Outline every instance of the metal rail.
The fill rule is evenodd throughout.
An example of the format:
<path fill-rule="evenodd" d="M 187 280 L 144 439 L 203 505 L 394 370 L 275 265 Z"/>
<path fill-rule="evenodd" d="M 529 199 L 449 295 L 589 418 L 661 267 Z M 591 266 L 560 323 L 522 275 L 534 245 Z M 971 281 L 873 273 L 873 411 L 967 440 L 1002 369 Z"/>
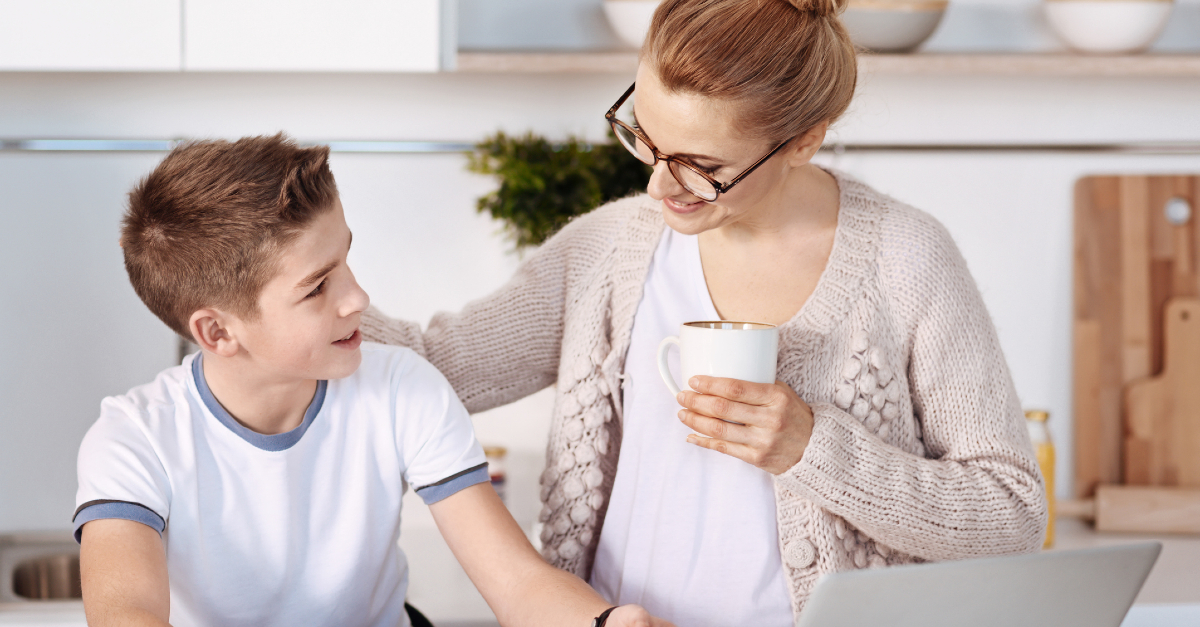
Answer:
<path fill-rule="evenodd" d="M 1180 155 L 1200 154 L 1200 142 L 1135 142 L 1128 143 L 1072 144 L 996 144 L 974 143 L 916 144 L 883 144 L 861 143 L 827 144 L 821 151 L 837 154 L 861 152 L 900 152 L 923 153 L 956 152 L 1049 153 Z M 65 138 L 46 139 L 25 138 L 21 139 L 0 139 L 0 152 L 73 152 L 96 153 L 141 152 L 167 152 L 183 140 L 175 139 L 111 139 Z M 327 144 L 334 153 L 409 154 L 445 154 L 469 152 L 475 147 L 471 143 L 446 141 L 332 140 L 326 141 L 304 142 L 310 145 Z"/>
<path fill-rule="evenodd" d="M 0 139 L 0 152 L 167 152 L 184 140 L 176 139 L 104 139 L 59 138 L 55 139 Z M 473 144 L 460 142 L 396 141 L 322 141 L 305 143 L 328 145 L 332 152 L 353 153 L 422 154 L 460 153 L 473 149 Z"/>

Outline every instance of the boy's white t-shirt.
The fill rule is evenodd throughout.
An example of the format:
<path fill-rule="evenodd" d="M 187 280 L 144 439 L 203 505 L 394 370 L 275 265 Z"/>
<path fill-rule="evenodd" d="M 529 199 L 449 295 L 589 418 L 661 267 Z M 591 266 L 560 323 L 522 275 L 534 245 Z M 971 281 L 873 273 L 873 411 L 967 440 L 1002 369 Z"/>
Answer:
<path fill-rule="evenodd" d="M 236 422 L 216 401 L 204 381 L 199 353 L 163 372 L 152 382 L 101 402 L 101 416 L 84 438 L 78 458 L 79 489 L 74 523 L 78 540 L 84 522 L 118 517 L 147 524 L 163 534 L 170 584 L 170 623 L 176 627 L 197 625 L 296 626 L 408 626 L 404 603 L 408 580 L 407 560 L 398 545 L 402 496 L 410 485 L 429 504 L 488 479 L 486 461 L 465 409 L 441 373 L 409 349 L 363 343 L 361 367 L 349 377 L 320 383 L 300 427 L 279 435 L 259 435 Z"/>

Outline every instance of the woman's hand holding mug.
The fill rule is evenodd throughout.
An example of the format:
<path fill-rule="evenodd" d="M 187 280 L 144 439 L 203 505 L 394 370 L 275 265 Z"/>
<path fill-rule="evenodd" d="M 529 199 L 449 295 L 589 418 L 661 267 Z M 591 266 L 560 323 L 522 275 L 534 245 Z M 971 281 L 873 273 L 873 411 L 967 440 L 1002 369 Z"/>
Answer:
<path fill-rule="evenodd" d="M 698 375 L 689 379 L 689 385 L 694 391 L 681 391 L 676 398 L 684 408 L 679 411 L 680 421 L 701 435 L 688 435 L 688 442 L 735 457 L 773 474 L 781 474 L 799 462 L 808 444 L 813 428 L 813 415 L 810 407 L 783 381 L 767 384 Z"/>
<path fill-rule="evenodd" d="M 659 345 L 658 360 L 660 374 L 683 408 L 678 414 L 681 421 L 700 435 L 688 435 L 690 443 L 735 457 L 773 474 L 780 474 L 799 462 L 811 436 L 813 421 L 812 409 L 786 384 L 775 379 L 778 335 L 776 326 L 764 324 L 720 321 L 684 323 L 679 337 L 668 337 Z M 667 352 L 671 344 L 680 345 L 682 373 L 691 390 L 682 390 L 675 382 L 667 366 Z"/>

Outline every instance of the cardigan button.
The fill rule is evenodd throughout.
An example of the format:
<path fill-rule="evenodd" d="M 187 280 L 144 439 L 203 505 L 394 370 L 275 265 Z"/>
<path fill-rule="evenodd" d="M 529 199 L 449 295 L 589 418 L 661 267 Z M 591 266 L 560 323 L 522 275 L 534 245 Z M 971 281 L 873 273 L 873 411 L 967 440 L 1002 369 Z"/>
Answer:
<path fill-rule="evenodd" d="M 807 568 L 815 562 L 816 556 L 816 551 L 811 542 L 805 539 L 800 539 L 791 543 L 788 547 L 786 553 L 786 557 L 788 564 L 794 568 L 799 569 Z"/>

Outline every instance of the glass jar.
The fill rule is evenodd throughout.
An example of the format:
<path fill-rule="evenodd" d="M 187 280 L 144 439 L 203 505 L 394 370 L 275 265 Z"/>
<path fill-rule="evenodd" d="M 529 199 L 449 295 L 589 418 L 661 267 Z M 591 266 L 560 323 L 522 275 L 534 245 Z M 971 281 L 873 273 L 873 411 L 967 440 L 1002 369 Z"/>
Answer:
<path fill-rule="evenodd" d="M 507 452 L 507 448 L 500 446 L 484 446 L 484 452 L 488 466 L 488 470 L 491 484 L 502 501 L 507 504 L 506 495 L 506 474 L 505 459 Z"/>
<path fill-rule="evenodd" d="M 1054 541 L 1055 519 L 1055 451 L 1047 426 L 1048 412 L 1043 410 L 1027 410 L 1025 414 L 1027 427 L 1032 442 L 1039 467 L 1045 482 L 1047 503 L 1049 513 L 1045 541 L 1042 548 L 1048 548 L 1052 546 Z"/>

